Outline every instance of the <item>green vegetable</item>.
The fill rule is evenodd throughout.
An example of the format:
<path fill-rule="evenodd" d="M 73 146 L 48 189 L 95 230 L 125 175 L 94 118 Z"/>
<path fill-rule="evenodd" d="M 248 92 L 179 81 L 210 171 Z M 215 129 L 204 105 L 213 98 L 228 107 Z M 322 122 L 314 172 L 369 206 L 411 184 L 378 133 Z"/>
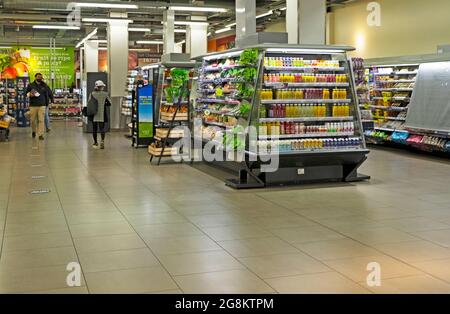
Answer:
<path fill-rule="evenodd" d="M 248 49 L 244 50 L 240 56 L 239 64 L 242 65 L 256 65 L 258 60 L 259 52 L 257 48 L 251 48 L 253 49 Z"/>
<path fill-rule="evenodd" d="M 224 134 L 223 139 L 223 145 L 228 149 L 234 150 L 243 149 L 245 148 L 245 141 L 240 140 L 243 136 L 241 135 L 245 132 L 242 126 L 235 126 L 231 131 L 231 132 Z"/>
<path fill-rule="evenodd" d="M 239 108 L 240 112 L 240 115 L 245 118 L 247 118 L 249 113 L 251 109 L 251 105 L 246 101 L 244 101 Z"/>

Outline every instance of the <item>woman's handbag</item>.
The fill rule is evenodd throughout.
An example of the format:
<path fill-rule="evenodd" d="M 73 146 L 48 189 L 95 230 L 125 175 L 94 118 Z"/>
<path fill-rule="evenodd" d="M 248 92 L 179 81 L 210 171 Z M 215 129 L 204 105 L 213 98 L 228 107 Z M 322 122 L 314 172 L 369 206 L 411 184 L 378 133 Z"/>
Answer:
<path fill-rule="evenodd" d="M 91 96 L 88 102 L 87 107 L 87 116 L 94 116 L 97 114 L 98 110 L 98 100 Z"/>

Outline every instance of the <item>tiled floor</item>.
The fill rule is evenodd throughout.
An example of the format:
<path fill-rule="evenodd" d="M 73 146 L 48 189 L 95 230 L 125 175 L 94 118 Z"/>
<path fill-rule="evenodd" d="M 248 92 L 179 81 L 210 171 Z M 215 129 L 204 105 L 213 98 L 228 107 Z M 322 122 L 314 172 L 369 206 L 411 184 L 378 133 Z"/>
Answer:
<path fill-rule="evenodd" d="M 361 171 L 373 177 L 372 181 L 352 184 L 332 184 L 245 191 L 235 191 L 225 187 L 223 181 L 189 165 L 170 164 L 151 166 L 145 149 L 134 150 L 120 132 L 108 135 L 106 151 L 95 151 L 90 148 L 90 139 L 74 123 L 54 123 L 54 129 L 45 142 L 32 142 L 27 130 L 13 130 L 11 143 L 0 143 L 0 292 L 55 293 L 343 293 L 418 293 L 427 292 L 450 293 L 450 162 L 400 151 L 373 150 Z M 66 280 L 73 269 L 66 269 L 70 261 L 81 264 L 81 287 L 68 287 Z M 381 287 L 367 285 L 368 265 L 376 261 L 381 267 Z M 50 189 L 50 193 L 32 196 L 31 190 Z"/>

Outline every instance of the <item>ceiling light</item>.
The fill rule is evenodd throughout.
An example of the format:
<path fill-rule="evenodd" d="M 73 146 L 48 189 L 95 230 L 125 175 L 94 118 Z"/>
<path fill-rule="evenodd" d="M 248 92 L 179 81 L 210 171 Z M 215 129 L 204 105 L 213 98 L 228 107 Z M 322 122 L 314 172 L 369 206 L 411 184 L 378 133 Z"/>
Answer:
<path fill-rule="evenodd" d="M 92 40 L 92 42 L 102 43 L 106 43 L 109 41 L 105 40 Z"/>
<path fill-rule="evenodd" d="M 280 8 L 281 11 L 283 11 L 287 10 L 287 7 L 284 7 Z"/>
<path fill-rule="evenodd" d="M 33 25 L 32 29 L 53 29 L 70 30 L 78 30 L 81 28 L 76 26 L 58 25 Z"/>
<path fill-rule="evenodd" d="M 268 52 L 290 53 L 314 54 L 316 53 L 321 54 L 319 53 L 328 54 L 338 54 L 346 52 L 344 51 L 346 50 L 332 49 L 306 49 L 286 48 L 268 48 L 267 51 Z"/>
<path fill-rule="evenodd" d="M 102 18 L 82 18 L 82 21 L 85 22 L 91 22 L 96 23 L 94 22 L 103 23 L 108 23 L 114 21 L 128 21 L 128 23 L 133 23 L 133 20 L 125 19 L 120 19 Z"/>
<path fill-rule="evenodd" d="M 128 31 L 133 32 L 149 32 L 152 30 L 149 28 L 128 28 Z"/>
<path fill-rule="evenodd" d="M 256 19 L 271 15 L 273 14 L 273 11 L 271 10 L 263 14 L 256 16 Z"/>
<path fill-rule="evenodd" d="M 108 8 L 115 9 L 113 8 L 122 9 L 138 9 L 138 6 L 134 4 L 130 4 L 108 3 L 76 3 L 75 6 L 77 7 L 96 8 Z"/>
<path fill-rule="evenodd" d="M 177 25 L 208 25 L 208 22 L 191 21 L 175 21 L 174 24 Z"/>
<path fill-rule="evenodd" d="M 233 30 L 229 27 L 225 27 L 227 28 L 220 29 L 215 31 L 216 34 L 224 33 L 225 32 Z"/>
<path fill-rule="evenodd" d="M 163 44 L 163 41 L 155 41 L 157 40 L 151 41 L 152 40 L 148 41 L 142 40 L 144 41 L 136 41 L 137 44 Z"/>
<path fill-rule="evenodd" d="M 232 23 L 224 26 L 228 28 L 235 26 L 236 24 L 237 23 Z"/>
<path fill-rule="evenodd" d="M 0 49 L 10 49 L 13 47 L 4 46 L 0 46 Z"/>
<path fill-rule="evenodd" d="M 98 50 L 108 50 L 108 48 L 106 47 L 99 47 Z"/>
<path fill-rule="evenodd" d="M 187 42 L 185 41 L 187 40 L 183 40 L 181 41 L 175 44 L 180 45 L 181 45 Z"/>
<path fill-rule="evenodd" d="M 96 28 L 83 39 L 76 45 L 76 48 L 78 48 L 85 43 L 85 41 L 89 40 L 91 38 L 97 34 L 97 28 Z"/>
<path fill-rule="evenodd" d="M 149 52 L 149 49 L 145 48 L 130 48 L 129 51 L 138 51 L 145 52 Z"/>
<path fill-rule="evenodd" d="M 182 11 L 199 12 L 210 12 L 223 13 L 228 11 L 228 10 L 224 8 L 206 7 L 186 6 L 170 6 L 170 9 L 178 11 Z"/>
<path fill-rule="evenodd" d="M 226 57 L 230 57 L 239 56 L 241 53 L 242 55 L 243 50 L 237 50 L 239 51 L 228 52 L 220 54 L 216 54 L 208 56 L 205 56 L 204 59 L 208 61 L 211 60 L 216 60 L 221 59 Z"/>
<path fill-rule="evenodd" d="M 177 33 L 185 33 L 188 32 L 184 29 L 175 29 L 174 32 Z"/>
<path fill-rule="evenodd" d="M 57 47 L 59 48 L 54 47 L 56 48 L 50 47 L 33 47 L 33 49 L 52 50 L 64 50 L 67 48 Z"/>

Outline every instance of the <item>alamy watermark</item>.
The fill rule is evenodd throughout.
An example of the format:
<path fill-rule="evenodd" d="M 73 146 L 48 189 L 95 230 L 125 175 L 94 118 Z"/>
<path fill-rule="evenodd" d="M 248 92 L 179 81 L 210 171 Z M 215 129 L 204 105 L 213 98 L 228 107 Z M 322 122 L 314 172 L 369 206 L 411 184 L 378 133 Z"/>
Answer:
<path fill-rule="evenodd" d="M 221 134 L 213 139 L 204 136 L 202 128 L 203 122 L 201 118 L 196 118 L 193 122 L 193 135 L 188 127 L 176 127 L 172 131 L 183 131 L 184 137 L 177 141 L 173 146 L 177 151 L 184 150 L 184 154 L 176 154 L 172 155 L 172 159 L 176 162 L 187 161 L 204 161 L 208 162 L 219 161 L 235 161 L 242 162 L 246 160 L 254 162 L 261 161 L 261 172 L 273 172 L 277 171 L 279 167 L 280 145 L 279 135 L 271 135 L 267 141 L 258 141 L 258 127 L 255 126 L 226 128 Z M 194 144 L 191 148 L 191 139 L 194 138 Z M 186 153 L 188 149 L 189 154 Z"/>
<path fill-rule="evenodd" d="M 367 6 L 367 11 L 371 12 L 368 14 L 367 19 L 367 23 L 369 27 L 380 27 L 381 25 L 381 7 L 380 3 L 376 2 L 369 2 Z"/>
<path fill-rule="evenodd" d="M 66 10 L 70 12 L 67 16 L 66 21 L 68 26 L 77 27 L 81 27 L 81 10 L 79 6 L 78 7 L 76 2 L 71 2 L 67 4 L 66 9 Z"/>

